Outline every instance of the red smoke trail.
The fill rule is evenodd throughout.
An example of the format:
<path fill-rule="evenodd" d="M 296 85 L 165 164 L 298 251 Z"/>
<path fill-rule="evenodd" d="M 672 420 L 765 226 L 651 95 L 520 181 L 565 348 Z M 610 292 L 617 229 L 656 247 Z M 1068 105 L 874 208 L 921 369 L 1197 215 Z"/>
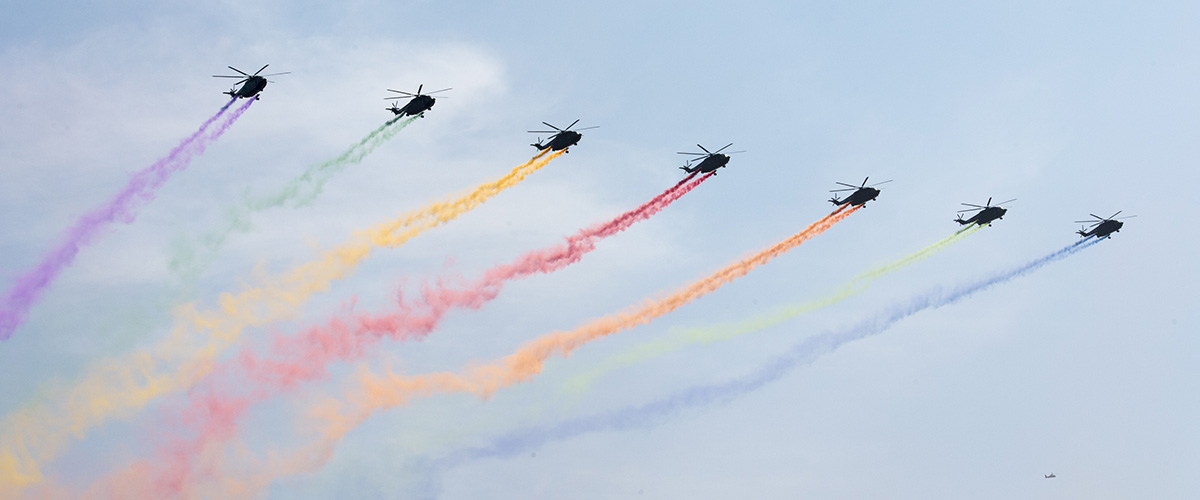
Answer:
<path fill-rule="evenodd" d="M 210 472 L 195 465 L 208 462 L 224 451 L 223 443 L 234 436 L 239 420 L 249 407 L 303 383 L 327 377 L 329 364 L 363 357 L 374 344 L 383 338 L 402 340 L 420 339 L 435 329 L 448 311 L 456 307 L 477 309 L 498 295 L 506 282 L 538 273 L 549 273 L 576 262 L 593 249 L 598 240 L 616 234 L 657 213 L 709 178 L 712 173 L 698 177 L 693 173 L 642 205 L 611 220 L 582 230 L 555 247 L 530 251 L 510 263 L 492 268 L 471 286 L 455 290 L 441 283 L 424 286 L 418 304 L 408 304 L 400 297 L 395 311 L 376 315 L 364 313 L 345 319 L 336 316 L 322 326 L 314 326 L 296 336 L 275 335 L 270 356 L 258 356 L 247 348 L 232 358 L 217 365 L 205 381 L 206 387 L 192 390 L 182 414 L 182 423 L 195 429 L 196 434 L 189 438 L 178 438 L 161 446 L 153 459 L 133 463 L 95 484 L 88 492 L 93 495 L 155 497 L 175 496 L 187 491 L 204 496 L 194 488 L 212 478 Z M 216 388 L 217 380 L 224 380 L 229 388 Z"/>

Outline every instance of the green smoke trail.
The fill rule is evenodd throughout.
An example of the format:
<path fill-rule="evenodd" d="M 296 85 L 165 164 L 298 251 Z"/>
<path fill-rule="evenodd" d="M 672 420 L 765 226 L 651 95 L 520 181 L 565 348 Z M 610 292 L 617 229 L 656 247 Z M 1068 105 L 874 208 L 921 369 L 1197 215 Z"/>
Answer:
<path fill-rule="evenodd" d="M 201 235 L 196 240 L 176 242 L 169 263 L 171 270 L 187 281 L 191 281 L 204 270 L 232 233 L 249 231 L 251 215 L 273 208 L 285 206 L 296 208 L 310 205 L 321 193 L 326 183 L 336 174 L 352 164 L 360 163 L 363 159 L 414 121 L 416 116 L 406 117 L 398 116 L 381 125 L 337 157 L 309 167 L 300 175 L 292 179 L 275 193 L 255 198 L 248 195 L 242 204 L 225 208 L 226 217 L 219 227 Z"/>
<path fill-rule="evenodd" d="M 902 258 L 859 274 L 853 278 L 834 293 L 823 298 L 780 307 L 775 311 L 755 316 L 745 320 L 706 327 L 670 330 L 665 338 L 645 342 L 624 353 L 605 360 L 598 367 L 570 378 L 564 385 L 564 389 L 577 395 L 585 392 L 596 379 L 608 372 L 617 368 L 647 361 L 656 357 L 697 344 L 707 344 L 730 339 L 780 324 L 795 317 L 836 303 L 846 298 L 866 290 L 873 281 L 894 271 L 922 260 L 965 238 L 979 229 L 979 225 L 971 225 Z"/>

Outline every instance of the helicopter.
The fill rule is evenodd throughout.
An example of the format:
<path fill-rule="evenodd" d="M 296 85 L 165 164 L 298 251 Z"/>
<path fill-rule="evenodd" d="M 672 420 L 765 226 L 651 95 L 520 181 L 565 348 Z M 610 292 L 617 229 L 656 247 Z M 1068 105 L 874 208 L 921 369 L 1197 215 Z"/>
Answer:
<path fill-rule="evenodd" d="M 213 75 L 213 77 L 222 78 L 240 78 L 241 80 L 235 83 L 233 88 L 229 91 L 223 93 L 235 98 L 259 98 L 258 94 L 264 89 L 268 82 L 267 77 L 289 74 L 291 72 L 284 72 L 265 75 L 258 75 L 270 64 L 266 64 L 252 75 L 250 75 L 231 66 L 227 67 L 241 75 Z M 235 87 L 244 83 L 240 88 Z"/>
<path fill-rule="evenodd" d="M 839 200 L 836 194 L 828 201 L 836 205 L 845 205 L 860 206 L 869 201 L 876 199 L 880 192 L 880 190 L 874 187 L 891 181 L 892 180 L 883 181 L 871 186 L 865 186 L 869 177 L 863 179 L 862 185 L 856 186 L 839 182 L 835 183 L 847 187 L 829 191 L 834 193 L 853 190 L 855 191 L 846 198 Z"/>
<path fill-rule="evenodd" d="M 421 84 L 415 94 L 391 89 L 386 90 L 404 95 L 388 97 L 384 100 L 399 99 L 413 99 L 402 107 L 398 107 L 397 103 L 393 103 L 392 107 L 386 109 L 393 112 L 397 116 L 403 115 L 424 117 L 424 112 L 430 109 L 434 106 L 436 100 L 431 94 L 452 90 L 451 88 L 443 89 L 431 92 L 428 94 L 422 94 L 423 84 Z"/>
<path fill-rule="evenodd" d="M 1048 475 L 1044 475 L 1044 478 L 1048 479 L 1058 477 L 1053 473 L 1052 473 Z"/>
<path fill-rule="evenodd" d="M 1103 218 L 1093 214 L 1088 214 L 1096 219 L 1074 222 L 1085 224 L 1091 223 L 1091 226 L 1082 228 L 1076 233 L 1084 237 L 1095 236 L 1098 238 L 1105 238 L 1115 232 L 1118 232 L 1124 224 L 1121 219 L 1133 218 L 1137 215 L 1116 218 L 1122 212 L 1120 211 L 1107 218 Z"/>
<path fill-rule="evenodd" d="M 994 220 L 1001 219 L 1008 210 L 1000 206 L 1016 200 L 1014 199 L 999 203 L 995 207 L 990 205 L 992 199 L 990 196 L 986 204 L 983 206 L 965 203 L 961 203 L 971 208 L 959 210 L 959 214 L 955 221 L 961 225 L 965 225 L 973 223 L 980 225 L 990 225 Z M 964 212 L 980 211 L 968 219 L 965 220 L 961 217 Z"/>
<path fill-rule="evenodd" d="M 564 129 L 560 129 L 546 122 L 541 122 L 554 130 L 552 131 L 528 131 L 531 133 L 548 133 L 552 134 L 544 145 L 540 138 L 536 142 L 530 145 L 541 151 L 548 148 L 554 151 L 564 150 L 578 143 L 582 136 L 579 131 L 598 128 L 598 126 L 587 127 L 579 129 L 575 131 L 569 130 L 581 120 L 577 119 Z"/>
<path fill-rule="evenodd" d="M 710 151 L 699 144 L 696 145 L 705 153 L 685 152 L 680 152 L 677 154 L 690 155 L 696 156 L 695 158 L 689 159 L 685 165 L 679 168 L 689 173 L 699 172 L 702 173 L 714 172 L 718 169 L 726 166 L 730 159 L 730 154 L 740 153 L 745 151 L 736 151 L 725 154 L 720 153 L 733 144 L 730 143 L 725 146 L 715 151 Z M 701 162 L 692 168 L 691 163 L 697 160 Z"/>

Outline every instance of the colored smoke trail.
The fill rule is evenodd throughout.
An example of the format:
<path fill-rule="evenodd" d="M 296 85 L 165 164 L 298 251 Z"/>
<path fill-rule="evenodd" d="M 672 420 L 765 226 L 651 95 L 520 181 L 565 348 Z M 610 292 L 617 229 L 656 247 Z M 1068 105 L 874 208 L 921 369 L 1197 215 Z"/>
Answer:
<path fill-rule="evenodd" d="M 169 265 L 174 272 L 188 278 L 193 278 L 202 273 L 232 233 L 236 231 L 248 231 L 250 227 L 250 217 L 255 214 L 270 209 L 287 205 L 296 208 L 310 205 L 323 190 L 325 184 L 335 175 L 350 165 L 359 163 L 380 146 L 392 138 L 418 118 L 397 116 L 387 121 L 337 157 L 309 167 L 300 175 L 292 179 L 278 191 L 269 195 L 256 198 L 247 197 L 241 205 L 226 207 L 225 218 L 221 226 L 200 236 L 194 241 L 177 244 Z"/>
<path fill-rule="evenodd" d="M 286 454 L 274 453 L 249 462 L 242 468 L 229 467 L 223 473 L 236 476 L 247 468 L 258 469 L 247 476 L 234 479 L 223 478 L 239 485 L 238 491 L 226 491 L 217 496 L 229 497 L 264 488 L 279 477 L 317 470 L 327 461 L 342 438 L 374 412 L 404 404 L 414 399 L 438 394 L 469 393 L 485 397 L 504 387 L 529 380 L 542 371 L 545 362 L 554 355 L 566 356 L 586 343 L 653 320 L 719 288 L 821 233 L 860 208 L 841 206 L 799 232 L 768 248 L 732 264 L 669 295 L 592 321 L 573 330 L 550 333 L 524 345 L 511 355 L 492 363 L 472 366 L 464 374 L 444 372 L 407 376 L 389 370 L 381 376 L 360 369 L 357 385 L 341 399 L 331 398 L 321 402 L 309 411 L 310 416 L 323 423 L 320 437 L 305 447 Z"/>
<path fill-rule="evenodd" d="M 203 152 L 209 143 L 215 140 L 249 107 L 248 103 L 239 108 L 212 135 L 205 135 L 206 130 L 225 113 L 235 100 L 231 99 L 201 125 L 197 131 L 183 140 L 165 156 L 146 168 L 133 174 L 127 184 L 111 200 L 80 217 L 55 247 L 45 254 L 35 268 L 20 276 L 0 300 L 0 340 L 8 340 L 26 319 L 29 310 L 38 299 L 42 292 L 75 257 L 77 253 L 106 227 L 114 222 L 132 223 L 136 217 L 136 210 L 154 198 L 154 192 L 175 172 L 186 168 L 193 157 Z"/>
<path fill-rule="evenodd" d="M 51 402 L 28 405 L 8 414 L 0 425 L 0 498 L 7 492 L 43 480 L 39 464 L 58 456 L 72 439 L 82 438 L 86 431 L 110 418 L 126 416 L 160 396 L 189 387 L 211 370 L 215 358 L 236 341 L 246 327 L 269 323 L 289 315 L 312 294 L 327 289 L 333 281 L 346 276 L 377 247 L 397 247 L 425 231 L 451 221 L 526 178 L 563 153 L 544 150 L 498 179 L 479 185 L 464 195 L 449 200 L 432 203 L 362 232 L 340 246 L 326 252 L 318 259 L 299 266 L 259 286 L 220 295 L 218 310 L 200 312 L 190 305 L 176 309 L 177 323 L 166 339 L 155 346 L 117 359 L 106 359 L 85 370 L 86 375 L 73 387 L 53 391 L 44 398 Z"/>
<path fill-rule="evenodd" d="M 92 490 L 110 492 L 110 496 L 155 498 L 205 496 L 201 490 L 206 486 L 193 473 L 197 470 L 212 470 L 216 465 L 207 463 L 197 469 L 197 462 L 219 460 L 224 443 L 233 437 L 240 419 L 249 407 L 304 383 L 328 376 L 328 366 L 333 362 L 359 359 L 371 352 L 376 343 L 384 338 L 410 340 L 423 337 L 436 328 L 451 308 L 479 308 L 497 296 L 508 281 L 558 270 L 579 261 L 587 253 L 595 249 L 598 240 L 618 233 L 654 215 L 711 177 L 710 173 L 698 178 L 691 174 L 645 203 L 606 222 L 588 227 L 567 238 L 562 244 L 525 253 L 510 263 L 493 267 L 471 285 L 461 289 L 452 289 L 439 282 L 433 286 L 426 286 L 418 304 L 405 304 L 402 298 L 397 311 L 378 315 L 359 314 L 347 319 L 337 318 L 293 336 L 277 335 L 271 345 L 272 355 L 259 357 L 248 348 L 217 365 L 203 385 L 192 389 L 180 419 L 196 429 L 195 435 L 161 445 L 153 458 L 134 462 L 92 486 Z"/>
<path fill-rule="evenodd" d="M 992 287 L 1031 273 L 1048 264 L 1065 258 L 1100 241 L 1090 237 L 1023 264 L 949 289 L 935 287 L 869 317 L 847 328 L 825 332 L 799 342 L 782 355 L 766 363 L 745 376 L 724 382 L 690 387 L 651 402 L 594 415 L 567 420 L 549 427 L 520 429 L 500 436 L 481 446 L 457 450 L 431 462 L 435 472 L 483 458 L 509 456 L 529 451 L 545 444 L 589 433 L 624 429 L 649 425 L 688 409 L 726 402 L 747 394 L 781 378 L 789 372 L 839 348 L 845 344 L 884 332 L 894 324 L 919 312 L 952 304 Z"/>
<path fill-rule="evenodd" d="M 596 379 L 613 370 L 637 363 L 643 363 L 659 356 L 685 348 L 692 345 L 712 343 L 727 340 L 775 326 L 801 315 L 831 305 L 865 290 L 873 281 L 899 269 L 924 259 L 963 239 L 981 228 L 976 224 L 958 230 L 953 234 L 904 257 L 857 275 L 833 294 L 821 299 L 803 302 L 783 307 L 771 313 L 757 316 L 738 322 L 674 331 L 667 338 L 649 341 L 633 348 L 629 351 L 600 362 L 599 366 L 569 379 L 565 384 L 565 389 L 578 395 L 589 389 Z"/>

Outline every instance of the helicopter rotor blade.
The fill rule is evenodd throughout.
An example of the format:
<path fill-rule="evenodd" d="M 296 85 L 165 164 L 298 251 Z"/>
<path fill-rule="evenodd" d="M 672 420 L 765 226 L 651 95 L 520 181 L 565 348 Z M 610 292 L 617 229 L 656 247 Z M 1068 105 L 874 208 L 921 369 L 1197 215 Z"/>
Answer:
<path fill-rule="evenodd" d="M 553 131 L 526 131 L 529 133 L 538 133 L 557 134 L 557 132 Z"/>
<path fill-rule="evenodd" d="M 698 147 L 706 153 L 706 154 L 711 155 L 712 153 L 701 145 L 699 144 L 697 144 Z"/>
<path fill-rule="evenodd" d="M 1104 220 L 1104 218 L 1096 215 L 1094 214 L 1088 213 L 1097 220 Z"/>
<path fill-rule="evenodd" d="M 1136 215 L 1132 215 L 1128 216 L 1122 217 L 1118 219 L 1116 220 L 1122 220 L 1131 218 L 1135 218 L 1138 216 Z"/>
<path fill-rule="evenodd" d="M 986 208 L 986 207 L 973 204 L 965 203 L 961 203 L 961 205 L 978 208 L 983 209 L 981 208 Z"/>
<path fill-rule="evenodd" d="M 258 76 L 261 71 L 265 70 L 266 67 L 270 65 L 268 64 L 265 65 L 257 71 L 255 72 L 253 76 Z"/>
<path fill-rule="evenodd" d="M 1001 206 L 1005 205 L 1017 200 L 1017 199 L 1014 198 L 1003 202 L 998 203 L 997 206 Z"/>
<path fill-rule="evenodd" d="M 840 192 L 851 191 L 855 191 L 859 188 L 855 187 L 850 187 L 852 188 L 844 188 L 831 190 L 828 192 Z"/>
<path fill-rule="evenodd" d="M 260 75 L 264 77 L 270 77 L 284 75 L 292 73 L 290 72 L 279 72 L 281 73 L 276 73 L 264 75 Z"/>
<path fill-rule="evenodd" d="M 569 130 L 576 124 L 581 120 L 579 119 L 577 119 L 574 121 L 564 129 L 562 130 Z"/>
<path fill-rule="evenodd" d="M 1111 220 L 1116 219 L 1114 218 L 1122 212 L 1123 211 L 1118 211 L 1111 216 L 1105 219 Z"/>
<path fill-rule="evenodd" d="M 865 177 L 863 182 L 858 186 L 860 188 L 865 187 L 866 183 L 869 178 L 869 176 L 867 177 Z"/>
<path fill-rule="evenodd" d="M 956 212 L 961 213 L 962 213 L 978 211 L 983 210 L 982 206 L 979 208 L 972 208 L 959 210 Z"/>
<path fill-rule="evenodd" d="M 872 185 L 871 187 L 873 187 L 887 183 L 892 182 L 892 181 L 890 178 L 889 180 L 883 181 Z"/>
<path fill-rule="evenodd" d="M 598 126 L 588 126 L 590 127 L 586 127 L 574 130 L 577 131 L 575 132 L 586 130 L 595 129 L 600 127 Z"/>
<path fill-rule="evenodd" d="M 989 197 L 987 203 L 986 202 L 985 207 L 989 207 L 992 205 L 990 205 L 992 198 L 993 197 Z"/>
<path fill-rule="evenodd" d="M 725 154 L 730 155 L 740 153 L 744 153 L 747 151 L 745 150 L 740 150 L 738 151 L 733 151 L 725 153 Z"/>
<path fill-rule="evenodd" d="M 677 154 L 691 155 L 698 156 L 707 156 L 707 155 L 703 153 L 685 152 L 677 152 Z"/>
<path fill-rule="evenodd" d="M 446 88 L 439 90 L 430 92 L 426 95 L 447 91 L 450 90 L 452 90 L 452 88 Z"/>
<path fill-rule="evenodd" d="M 560 132 L 563 130 L 548 123 L 543 121 L 542 123 L 555 130 Z"/>
<path fill-rule="evenodd" d="M 733 143 L 730 143 L 725 146 L 715 151 L 714 154 L 717 153 L 719 153 L 725 149 L 731 146 L 732 146 Z"/>
<path fill-rule="evenodd" d="M 845 186 L 848 188 L 855 189 L 859 189 L 859 186 L 849 184 L 840 182 L 835 182 L 835 184 Z"/>
<path fill-rule="evenodd" d="M 227 67 L 236 72 L 242 75 L 248 77 L 252 75 L 246 74 L 246 73 L 231 66 L 227 66 Z"/>

